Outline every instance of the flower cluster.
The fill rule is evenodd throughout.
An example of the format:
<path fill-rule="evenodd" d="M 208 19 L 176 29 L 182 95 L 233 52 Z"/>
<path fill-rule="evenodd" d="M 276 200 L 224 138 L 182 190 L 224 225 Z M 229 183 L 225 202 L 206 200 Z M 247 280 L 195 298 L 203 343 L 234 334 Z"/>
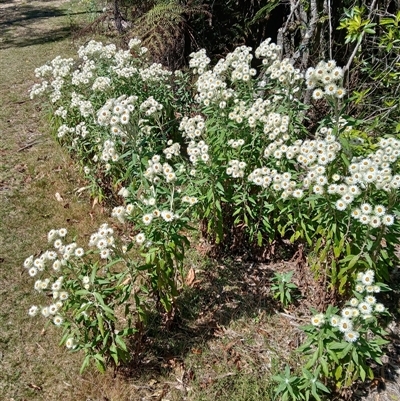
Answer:
<path fill-rule="evenodd" d="M 312 97 L 316 100 L 322 99 L 326 95 L 335 97 L 339 99 L 343 98 L 346 92 L 344 88 L 338 86 L 337 82 L 342 80 L 344 74 L 342 68 L 338 67 L 333 59 L 328 61 L 329 62 L 320 61 L 315 68 L 310 67 L 306 72 L 305 78 L 306 78 L 307 89 L 314 89 Z M 322 86 L 323 89 L 315 87 Z"/>
<path fill-rule="evenodd" d="M 97 123 L 101 126 L 111 126 L 110 133 L 114 136 L 120 136 L 123 134 L 123 130 L 121 126 L 124 126 L 128 124 L 130 119 L 130 115 L 135 109 L 135 104 L 138 98 L 132 95 L 130 96 L 123 95 L 115 99 L 113 98 L 108 100 L 97 112 Z"/>
<path fill-rule="evenodd" d="M 155 100 L 152 96 L 150 97 L 140 105 L 140 110 L 145 113 L 146 116 L 149 116 L 153 114 L 158 111 L 162 110 L 163 109 L 163 105 Z"/>
<path fill-rule="evenodd" d="M 148 161 L 148 167 L 144 173 L 144 177 L 154 184 L 158 184 L 160 181 L 160 177 L 163 176 L 166 182 L 170 183 L 176 180 L 176 175 L 174 170 L 170 164 L 166 163 L 161 164 L 161 159 L 159 155 L 154 155 L 151 160 Z"/>
<path fill-rule="evenodd" d="M 193 52 L 189 55 L 190 59 L 189 63 L 189 67 L 193 69 L 193 73 L 196 74 L 196 73 L 200 75 L 203 74 L 207 66 L 210 62 L 211 61 L 206 54 L 206 49 L 202 49 L 197 52 Z"/>
<path fill-rule="evenodd" d="M 92 234 L 90 238 L 89 245 L 91 247 L 96 247 L 98 250 L 102 259 L 108 259 L 114 250 L 115 244 L 115 240 L 113 235 L 114 231 L 111 227 L 109 227 L 107 223 L 103 223 L 100 227 L 97 232 Z"/>
<path fill-rule="evenodd" d="M 177 142 L 173 143 L 173 140 L 169 140 L 167 143 L 168 147 L 163 150 L 163 152 L 165 155 L 166 159 L 171 159 L 175 154 L 175 156 L 179 156 L 180 154 L 181 145 Z"/>
<path fill-rule="evenodd" d="M 263 59 L 263 63 L 264 65 L 268 65 L 272 62 L 276 60 L 280 57 L 281 49 L 282 51 L 281 46 L 271 43 L 271 39 L 267 37 L 267 39 L 263 41 L 260 45 L 255 51 L 255 55 L 257 58 L 261 58 Z"/>
<path fill-rule="evenodd" d="M 380 292 L 380 286 L 375 284 L 374 283 L 374 273 L 372 270 L 368 270 L 364 273 L 359 273 L 357 277 L 357 283 L 355 287 L 355 293 L 356 297 L 351 298 L 346 307 L 342 308 L 340 315 L 334 315 L 329 317 L 329 324 L 333 327 L 338 329 L 344 335 L 344 339 L 349 342 L 356 342 L 360 335 L 360 333 L 355 329 L 364 325 L 366 320 L 374 317 L 374 314 L 377 314 L 385 312 L 385 306 L 381 303 L 377 303 L 376 298 L 371 294 Z M 322 314 L 316 314 L 311 318 L 311 322 L 314 326 L 321 327 L 325 322 L 325 316 Z"/>
<path fill-rule="evenodd" d="M 208 154 L 209 149 L 208 145 L 203 141 L 200 141 L 196 143 L 195 141 L 190 141 L 188 145 L 187 151 L 189 156 L 189 159 L 193 165 L 197 165 L 196 164 L 199 159 L 205 163 L 209 160 L 209 152 Z"/>
<path fill-rule="evenodd" d="M 200 137 L 205 130 L 205 124 L 204 119 L 201 115 L 197 115 L 189 119 L 187 116 L 183 117 L 181 121 L 179 126 L 179 130 L 182 131 L 182 135 L 184 138 L 186 137 L 190 139 L 195 139 L 196 137 Z"/>
<path fill-rule="evenodd" d="M 168 81 L 170 77 L 172 74 L 172 72 L 164 68 L 161 64 L 157 63 L 154 63 L 147 68 L 139 69 L 139 73 L 142 80 L 144 81 L 158 83 L 165 81 Z"/>
<path fill-rule="evenodd" d="M 245 162 L 236 160 L 235 161 L 234 159 L 229 161 L 228 165 L 230 166 L 226 168 L 226 173 L 234 178 L 240 178 L 244 177 L 244 171 L 247 165 Z"/>

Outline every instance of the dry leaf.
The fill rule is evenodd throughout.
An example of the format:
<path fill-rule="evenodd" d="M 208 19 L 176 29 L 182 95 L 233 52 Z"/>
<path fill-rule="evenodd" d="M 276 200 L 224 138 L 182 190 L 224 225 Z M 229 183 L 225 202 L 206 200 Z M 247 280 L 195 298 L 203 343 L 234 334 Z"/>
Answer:
<path fill-rule="evenodd" d="M 191 352 L 196 355 L 201 355 L 202 353 L 202 349 L 196 348 L 192 348 Z"/>
<path fill-rule="evenodd" d="M 193 268 L 190 268 L 190 269 L 186 277 L 185 284 L 190 287 L 191 287 L 193 283 L 195 280 L 195 272 Z"/>
<path fill-rule="evenodd" d="M 42 390 L 42 387 L 36 385 L 31 383 L 29 383 L 28 386 L 29 387 L 35 390 L 40 391 Z"/>

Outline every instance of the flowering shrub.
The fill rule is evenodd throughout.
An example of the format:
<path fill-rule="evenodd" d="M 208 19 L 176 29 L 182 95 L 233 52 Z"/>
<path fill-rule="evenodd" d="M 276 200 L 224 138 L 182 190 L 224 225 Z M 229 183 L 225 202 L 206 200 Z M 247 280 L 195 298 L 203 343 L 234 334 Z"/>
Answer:
<path fill-rule="evenodd" d="M 382 364 L 381 357 L 383 353 L 382 346 L 389 342 L 382 337 L 386 334 L 380 325 L 379 316 L 387 313 L 384 305 L 378 302 L 373 294 L 388 288 L 383 283 L 374 283 L 374 273 L 371 269 L 358 274 L 353 297 L 348 301 L 346 306 L 340 310 L 336 307 L 329 306 L 325 314 L 317 314 L 312 317 L 310 325 L 303 328 L 307 336 L 307 341 L 297 350 L 307 356 L 308 360 L 305 365 L 306 370 L 316 366 L 321 368 L 323 376 L 327 379 L 335 383 L 336 388 L 349 387 L 355 380 L 359 379 L 363 381 L 367 378 L 372 379 L 374 375 L 372 370 L 368 364 L 368 360 L 372 360 L 378 364 Z"/>
<path fill-rule="evenodd" d="M 173 296 L 177 295 L 177 270 L 183 258 L 183 250 L 170 241 L 166 241 L 165 232 L 178 235 L 168 228 L 161 229 L 162 224 L 158 224 L 158 229 L 162 230 L 158 236 L 146 234 L 155 242 L 148 242 L 144 233 L 137 234 L 135 239 L 140 249 L 146 249 L 145 259 L 129 256 L 127 252 L 132 245 L 122 245 L 115 241 L 114 230 L 104 223 L 95 234 L 91 235 L 87 251 L 80 247 L 75 242 L 65 243 L 67 229 L 51 230 L 47 235 L 52 247 L 37 258 L 30 256 L 25 260 L 24 265 L 31 277 L 35 277 L 34 289 L 44 297 L 41 305 L 33 305 L 29 310 L 29 316 L 43 315 L 50 323 L 63 328 L 64 334 L 61 343 L 71 350 L 83 350 L 86 356 L 82 365 L 81 372 L 93 361 L 101 372 L 111 363 L 117 366 L 122 362 L 127 362 L 132 356 L 130 342 L 135 334 L 139 339 L 153 298 L 159 301 L 168 312 L 172 307 Z M 170 212 L 162 211 L 161 216 L 167 222 L 175 216 Z"/>
<path fill-rule="evenodd" d="M 374 282 L 374 273 L 371 269 L 358 274 L 353 297 L 348 301 L 346 306 L 340 310 L 336 307 L 329 306 L 325 313 L 317 313 L 311 319 L 311 324 L 302 328 L 308 338 L 297 350 L 305 359 L 302 368 L 303 376 L 292 375 L 287 365 L 284 374 L 274 376 L 274 380 L 278 382 L 275 394 L 287 399 L 289 394 L 295 399 L 310 399 L 311 394 L 315 400 L 320 400 L 324 392 L 329 392 L 328 387 L 338 390 L 344 387 L 348 387 L 359 378 L 363 381 L 367 378 L 371 379 L 375 376 L 367 361 L 372 360 L 378 364 L 382 364 L 381 357 L 383 353 L 382 347 L 389 342 L 382 337 L 386 334 L 379 324 L 379 316 L 387 313 L 383 304 L 377 302 L 373 294 L 387 289 L 386 285 Z"/>
<path fill-rule="evenodd" d="M 280 47 L 266 40 L 255 50 L 256 62 L 250 47 L 240 46 L 212 67 L 204 50 L 191 54 L 190 73 L 172 72 L 149 62 L 146 49 L 134 38 L 126 51 L 93 41 L 78 50 L 79 61 L 58 58 L 35 71 L 42 82 L 32 87 L 31 96 L 48 93 L 54 109 L 54 123 L 59 141 L 76 155 L 95 190 L 107 184 L 121 202 L 111 213 L 125 227 L 132 240 L 127 249 L 135 247 L 144 259 L 132 260 L 119 250 L 111 239 L 94 237 L 91 242 L 98 250 L 100 262 L 82 262 L 75 248 L 73 255 L 60 259 L 63 280 L 58 283 L 69 297 L 56 308 L 64 311 L 54 323 L 66 327 L 65 342 L 89 352 L 84 367 L 92 357 L 102 369 L 110 359 L 117 363 L 127 356 L 122 337 L 133 335 L 136 325 L 128 319 L 130 309 L 145 324 L 148 299 L 155 299 L 157 308 L 171 314 L 182 282 L 184 254 L 189 244 L 187 234 L 196 218 L 203 222 L 208 236 L 216 243 L 229 242 L 232 234 L 243 233 L 247 241 L 260 246 L 281 238 L 305 244 L 309 263 L 318 275 L 325 275 L 332 290 L 349 291 L 352 278 L 361 269 L 370 269 L 362 279 L 373 278 L 372 271 L 380 279 L 388 278 L 388 269 L 395 261 L 394 247 L 399 242 L 397 217 L 399 213 L 398 190 L 400 183 L 399 167 L 400 141 L 389 135 L 367 135 L 368 122 L 356 121 L 345 114 L 348 100 L 342 85 L 343 71 L 333 60 L 323 61 L 303 72 L 282 56 Z M 346 361 L 352 374 L 347 376 L 337 367 L 335 378 L 337 387 L 370 374 L 363 356 L 353 347 L 364 340 L 365 354 L 378 355 L 382 342 L 365 342 L 366 330 L 372 330 L 369 321 L 353 315 L 351 321 L 335 317 L 336 309 L 330 308 L 326 319 L 338 319 L 338 326 L 328 327 L 321 316 L 314 317 L 314 325 L 305 330 L 325 346 L 315 354 L 325 375 L 328 365 Z M 327 114 L 313 127 L 308 118 L 316 102 L 325 102 Z M 129 307 L 121 314 L 127 323 L 115 336 L 104 329 L 104 324 L 113 328 L 125 304 Z M 361 304 L 371 313 L 373 296 L 369 295 L 357 304 L 359 313 L 365 317 Z M 46 278 L 37 285 L 43 290 L 58 281 Z M 38 269 L 37 261 L 26 261 L 31 273 Z M 329 344 L 335 344 L 343 355 L 338 358 Z M 306 91 L 312 91 L 312 104 L 306 102 Z M 303 349 L 313 349 L 315 344 L 312 339 Z M 361 361 L 358 369 L 352 365 L 355 357 Z M 343 330 L 344 323 L 358 331 Z M 81 316 L 83 311 L 92 317 L 87 320 Z M 44 266 L 49 257 L 47 252 L 42 261 Z M 88 343 L 97 353 L 90 354 Z M 340 327 L 346 336 L 342 342 Z"/>

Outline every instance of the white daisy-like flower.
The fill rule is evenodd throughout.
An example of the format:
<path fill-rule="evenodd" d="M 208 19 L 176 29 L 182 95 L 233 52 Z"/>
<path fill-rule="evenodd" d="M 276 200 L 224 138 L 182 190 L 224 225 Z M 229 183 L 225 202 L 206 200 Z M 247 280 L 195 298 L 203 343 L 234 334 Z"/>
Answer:
<path fill-rule="evenodd" d="M 71 349 L 75 347 L 75 343 L 73 338 L 68 338 L 65 344 L 68 349 Z"/>
<path fill-rule="evenodd" d="M 53 314 L 52 315 L 56 314 L 56 312 L 57 312 L 59 308 L 58 308 L 57 304 L 51 304 L 48 308 L 49 314 Z"/>
<path fill-rule="evenodd" d="M 353 308 L 344 308 L 341 312 L 342 317 L 346 318 L 350 318 L 349 319 L 353 316 Z"/>
<path fill-rule="evenodd" d="M 380 286 L 376 285 L 374 285 L 373 288 L 373 292 L 376 293 L 380 293 L 381 289 Z"/>
<path fill-rule="evenodd" d="M 60 270 L 62 264 L 60 260 L 55 260 L 52 265 L 53 270 L 57 271 Z"/>
<path fill-rule="evenodd" d="M 385 311 L 385 308 L 383 304 L 381 303 L 376 303 L 375 306 L 374 310 L 377 312 L 381 313 Z"/>
<path fill-rule="evenodd" d="M 352 307 L 352 309 L 356 308 L 359 304 L 359 300 L 357 298 L 353 297 L 349 302 Z"/>
<path fill-rule="evenodd" d="M 360 293 L 364 292 L 365 288 L 366 287 L 362 284 L 358 283 L 357 285 L 356 283 L 355 290 L 356 292 Z"/>
<path fill-rule="evenodd" d="M 29 315 L 32 316 L 32 317 L 37 315 L 39 308 L 35 305 L 31 306 L 31 307 L 28 312 Z"/>
<path fill-rule="evenodd" d="M 377 216 L 381 216 L 385 215 L 386 211 L 386 208 L 382 205 L 376 205 L 374 209 L 374 212 Z"/>
<path fill-rule="evenodd" d="M 31 267 L 33 263 L 33 255 L 29 256 L 26 260 L 25 258 L 24 264 L 24 267 L 27 269 Z"/>
<path fill-rule="evenodd" d="M 48 307 L 44 307 L 41 309 L 41 313 L 44 317 L 48 317 L 50 314 L 49 309 Z"/>
<path fill-rule="evenodd" d="M 330 322 L 331 326 L 334 327 L 338 327 L 338 326 L 340 322 L 340 317 L 335 315 L 331 317 Z"/>
<path fill-rule="evenodd" d="M 76 248 L 74 252 L 75 256 L 80 257 L 82 257 L 84 255 L 84 251 L 83 248 Z"/>
<path fill-rule="evenodd" d="M 63 322 L 63 318 L 62 317 L 57 315 L 57 316 L 54 317 L 53 322 L 56 326 L 60 326 Z"/>
<path fill-rule="evenodd" d="M 374 282 L 374 274 L 373 270 L 368 269 L 364 274 L 362 278 L 362 283 L 367 286 L 368 285 L 372 285 Z"/>
<path fill-rule="evenodd" d="M 316 314 L 311 318 L 311 322 L 313 326 L 319 327 L 324 324 L 325 320 L 325 318 L 323 314 Z"/>
<path fill-rule="evenodd" d="M 61 283 L 57 281 L 55 281 L 52 285 L 51 289 L 54 291 L 59 291 L 61 288 Z"/>
<path fill-rule="evenodd" d="M 365 302 L 366 302 L 370 305 L 372 305 L 376 304 L 376 298 L 374 296 L 370 295 L 369 295 L 365 297 Z"/>
<path fill-rule="evenodd" d="M 360 209 L 358 208 L 354 209 L 351 213 L 352 217 L 358 220 L 360 218 L 362 214 Z"/>
<path fill-rule="evenodd" d="M 149 225 L 152 222 L 153 218 L 153 214 L 152 214 L 148 213 L 150 214 L 145 214 L 142 219 L 142 220 L 145 225 Z"/>
<path fill-rule="evenodd" d="M 59 293 L 59 296 L 60 300 L 64 301 L 64 300 L 68 299 L 68 293 L 65 291 L 63 291 Z"/>
<path fill-rule="evenodd" d="M 371 205 L 368 203 L 363 203 L 360 208 L 361 208 L 361 211 L 365 214 L 371 214 L 373 210 Z"/>
<path fill-rule="evenodd" d="M 138 244 L 143 244 L 145 240 L 146 239 L 144 234 L 142 233 L 140 233 L 136 235 L 135 239 Z"/>
<path fill-rule="evenodd" d="M 371 227 L 376 228 L 380 227 L 381 225 L 381 220 L 379 216 L 372 216 L 369 223 Z"/>
<path fill-rule="evenodd" d="M 338 199 L 340 200 L 336 201 L 335 206 L 337 210 L 341 211 L 345 210 L 348 204 L 347 203 L 342 200 L 344 199 Z"/>
<path fill-rule="evenodd" d="M 394 216 L 389 214 L 387 214 L 382 217 L 382 224 L 386 225 L 384 226 L 389 226 L 393 225 L 394 221 Z"/>
<path fill-rule="evenodd" d="M 355 331 L 352 330 L 344 332 L 344 336 L 345 340 L 349 342 L 356 342 L 359 337 L 359 333 Z"/>
<path fill-rule="evenodd" d="M 101 249 L 100 253 L 100 257 L 103 259 L 107 259 L 110 255 L 110 249 L 106 248 L 102 249 Z"/>
<path fill-rule="evenodd" d="M 370 304 L 366 302 L 361 302 L 358 306 L 359 309 L 362 314 L 367 315 L 365 314 L 370 314 L 372 310 L 372 308 Z"/>
<path fill-rule="evenodd" d="M 312 96 L 314 100 L 318 100 L 323 98 L 324 94 L 324 92 L 320 89 L 315 89 L 313 92 Z"/>
<path fill-rule="evenodd" d="M 353 326 L 352 322 L 350 319 L 346 318 L 342 318 L 339 323 L 339 330 L 344 333 L 352 330 Z"/>
<path fill-rule="evenodd" d="M 371 219 L 369 215 L 365 214 L 362 214 L 358 220 L 363 224 L 365 225 L 369 224 Z"/>
<path fill-rule="evenodd" d="M 375 286 L 373 285 L 368 285 L 366 286 L 365 287 L 365 291 L 368 293 L 374 293 L 375 291 L 374 292 Z"/>
<path fill-rule="evenodd" d="M 58 230 L 58 235 L 61 237 L 65 237 L 67 234 L 67 230 L 66 228 L 62 228 Z"/>
<path fill-rule="evenodd" d="M 161 213 L 161 217 L 167 222 L 171 222 L 174 218 L 174 214 L 170 211 L 166 210 L 163 210 Z"/>
<path fill-rule="evenodd" d="M 337 89 L 335 94 L 336 98 L 341 99 L 345 96 L 346 92 L 345 88 L 341 87 L 337 88 Z"/>

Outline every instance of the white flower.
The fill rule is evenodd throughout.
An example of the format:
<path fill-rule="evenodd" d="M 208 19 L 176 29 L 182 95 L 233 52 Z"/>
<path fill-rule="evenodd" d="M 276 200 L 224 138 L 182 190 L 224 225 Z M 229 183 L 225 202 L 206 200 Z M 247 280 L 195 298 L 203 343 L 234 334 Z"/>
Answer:
<path fill-rule="evenodd" d="M 107 248 L 105 248 L 100 251 L 100 257 L 103 259 L 107 259 L 110 255 L 110 250 Z"/>
<path fill-rule="evenodd" d="M 60 316 L 55 316 L 53 320 L 53 321 L 56 326 L 60 326 L 63 322 L 63 318 Z"/>
<path fill-rule="evenodd" d="M 347 318 L 342 318 L 339 323 L 339 330 L 344 333 L 352 330 L 353 326 L 351 320 Z"/>
<path fill-rule="evenodd" d="M 28 312 L 29 315 L 33 317 L 34 315 L 35 317 L 38 312 L 38 309 L 40 309 L 36 306 L 35 305 L 31 306 L 31 307 Z"/>
<path fill-rule="evenodd" d="M 145 225 L 149 225 L 152 221 L 153 217 L 153 214 L 145 214 L 142 219 L 142 220 Z"/>
<path fill-rule="evenodd" d="M 64 301 L 64 300 L 68 299 L 68 293 L 65 291 L 63 291 L 59 293 L 59 296 L 60 300 Z"/>
<path fill-rule="evenodd" d="M 323 314 L 316 314 L 311 318 L 311 322 L 313 326 L 319 327 L 324 324 L 325 320 L 325 318 Z"/>
<path fill-rule="evenodd" d="M 65 344 L 68 349 L 71 349 L 75 347 L 75 343 L 73 338 L 68 338 Z"/>
<path fill-rule="evenodd" d="M 376 304 L 376 298 L 373 296 L 369 295 L 365 297 L 365 303 L 366 301 L 369 305 L 373 305 Z"/>
<path fill-rule="evenodd" d="M 359 333 L 355 331 L 351 330 L 344 332 L 344 337 L 346 341 L 351 342 L 356 342 L 359 337 Z"/>
<path fill-rule="evenodd" d="M 330 323 L 332 327 L 336 327 L 338 326 L 340 322 L 340 318 L 337 316 L 335 315 L 331 317 L 330 322 Z"/>
<path fill-rule="evenodd" d="M 349 302 L 352 307 L 357 307 L 359 303 L 359 300 L 356 298 L 351 298 Z"/>
<path fill-rule="evenodd" d="M 67 229 L 63 228 L 62 228 L 58 230 L 58 235 L 61 237 L 65 237 L 67 234 Z"/>
<path fill-rule="evenodd" d="M 366 302 L 361 302 L 358 306 L 359 309 L 362 314 L 367 315 L 365 314 L 370 314 L 372 310 L 372 308 L 370 304 Z"/>
<path fill-rule="evenodd" d="M 387 225 L 385 226 L 389 226 L 393 225 L 394 221 L 394 217 L 391 215 L 387 214 L 382 217 L 382 224 Z"/>
<path fill-rule="evenodd" d="M 145 240 L 146 239 L 144 234 L 142 233 L 140 233 L 136 235 L 135 239 L 138 244 L 143 244 Z"/>
<path fill-rule="evenodd" d="M 167 222 L 169 222 L 173 220 L 174 219 L 174 215 L 171 211 L 165 210 L 164 209 L 161 213 L 161 217 Z"/>

